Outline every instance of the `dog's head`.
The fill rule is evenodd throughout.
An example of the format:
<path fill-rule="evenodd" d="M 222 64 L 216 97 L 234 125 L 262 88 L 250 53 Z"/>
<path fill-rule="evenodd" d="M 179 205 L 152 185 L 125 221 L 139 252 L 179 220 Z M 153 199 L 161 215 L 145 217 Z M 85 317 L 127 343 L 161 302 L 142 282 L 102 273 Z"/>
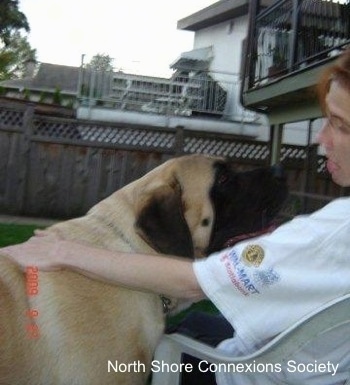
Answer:
<path fill-rule="evenodd" d="M 285 180 L 278 169 L 271 168 L 261 169 L 245 172 L 236 172 L 231 163 L 219 158 L 209 157 L 201 155 L 192 155 L 170 160 L 146 175 L 143 179 L 142 188 L 137 194 L 138 206 L 135 227 L 140 236 L 158 252 L 189 257 L 200 257 L 221 249 L 245 234 L 250 234 L 262 231 L 267 228 L 280 209 L 287 195 L 287 189 Z"/>

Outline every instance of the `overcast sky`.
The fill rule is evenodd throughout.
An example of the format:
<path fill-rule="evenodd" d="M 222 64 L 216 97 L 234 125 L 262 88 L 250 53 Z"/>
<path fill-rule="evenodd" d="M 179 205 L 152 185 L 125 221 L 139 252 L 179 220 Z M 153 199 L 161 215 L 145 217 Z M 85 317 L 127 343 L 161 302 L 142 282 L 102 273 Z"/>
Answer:
<path fill-rule="evenodd" d="M 39 62 L 46 62 L 56 64 L 80 66 L 82 53 L 86 55 L 84 61 L 89 61 L 96 53 L 107 54 L 115 59 L 114 64 L 115 68 L 134 73 L 157 76 L 169 76 L 171 72 L 169 66 L 181 53 L 192 49 L 194 32 L 177 30 L 177 21 L 218 1 L 216 0 L 93 0 L 88 1 L 78 0 L 20 0 L 20 9 L 26 16 L 29 22 L 31 30 L 28 39 L 32 47 L 37 49 L 37 54 Z"/>

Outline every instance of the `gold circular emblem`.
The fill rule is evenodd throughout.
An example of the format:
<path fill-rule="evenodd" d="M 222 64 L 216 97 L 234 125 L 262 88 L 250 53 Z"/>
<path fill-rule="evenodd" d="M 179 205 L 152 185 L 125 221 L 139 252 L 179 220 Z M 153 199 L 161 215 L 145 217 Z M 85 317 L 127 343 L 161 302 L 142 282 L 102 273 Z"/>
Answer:
<path fill-rule="evenodd" d="M 253 266 L 258 267 L 261 263 L 264 257 L 264 251 L 262 247 L 258 245 L 254 244 L 245 247 L 242 253 L 242 259 L 245 264 L 249 266 Z"/>

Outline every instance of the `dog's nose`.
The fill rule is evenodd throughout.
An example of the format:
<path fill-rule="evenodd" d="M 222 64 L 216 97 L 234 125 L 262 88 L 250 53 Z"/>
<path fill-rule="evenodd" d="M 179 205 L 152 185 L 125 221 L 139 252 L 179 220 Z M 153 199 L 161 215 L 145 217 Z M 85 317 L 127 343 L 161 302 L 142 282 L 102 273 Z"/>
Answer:
<path fill-rule="evenodd" d="M 285 172 L 283 166 L 279 163 L 272 166 L 271 165 L 271 170 L 274 177 L 278 179 L 285 179 L 286 177 Z"/>

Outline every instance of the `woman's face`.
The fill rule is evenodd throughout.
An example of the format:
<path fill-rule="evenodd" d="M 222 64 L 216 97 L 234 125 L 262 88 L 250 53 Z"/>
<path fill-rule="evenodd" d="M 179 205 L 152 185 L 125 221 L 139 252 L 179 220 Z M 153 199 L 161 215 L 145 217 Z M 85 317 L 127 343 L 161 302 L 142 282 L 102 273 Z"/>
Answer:
<path fill-rule="evenodd" d="M 334 182 L 341 186 L 350 186 L 350 91 L 340 85 L 336 80 L 331 83 L 330 89 L 326 97 L 327 120 L 318 137 L 319 144 L 324 147 L 327 159 L 327 168 L 331 175 Z"/>

